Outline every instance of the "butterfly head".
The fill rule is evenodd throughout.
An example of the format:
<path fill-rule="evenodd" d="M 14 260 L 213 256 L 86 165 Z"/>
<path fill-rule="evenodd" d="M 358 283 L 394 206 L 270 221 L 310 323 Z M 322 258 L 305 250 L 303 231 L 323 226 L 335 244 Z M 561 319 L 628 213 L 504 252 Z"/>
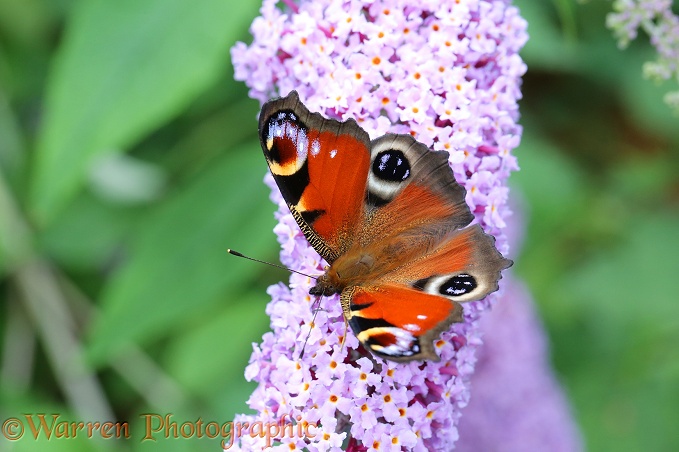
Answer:
<path fill-rule="evenodd" d="M 318 278 L 316 284 L 309 291 L 309 295 L 322 296 L 330 296 L 341 292 L 336 278 L 331 278 L 327 272 Z"/>

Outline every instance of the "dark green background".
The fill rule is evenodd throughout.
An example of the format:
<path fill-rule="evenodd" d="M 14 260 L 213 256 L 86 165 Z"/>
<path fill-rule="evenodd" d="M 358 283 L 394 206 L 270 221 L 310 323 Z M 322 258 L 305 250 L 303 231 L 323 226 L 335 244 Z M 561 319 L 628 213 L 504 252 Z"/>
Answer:
<path fill-rule="evenodd" d="M 62 413 L 64 419 L 93 420 L 110 412 L 134 423 L 143 412 L 173 413 L 176 421 L 231 421 L 254 388 L 242 378 L 252 345 L 268 329 L 265 286 L 286 278 L 286 274 L 228 256 L 227 246 L 276 262 L 273 209 L 262 181 L 266 168 L 256 137 L 257 102 L 248 99 L 246 86 L 233 80 L 228 48 L 237 40 L 250 41 L 246 30 L 259 9 L 256 1 L 188 0 L 0 0 L 0 416 L 0 420 L 25 413 Z M 657 86 L 641 79 L 641 63 L 654 57 L 645 37 L 623 53 L 604 25 L 610 2 L 517 1 L 529 23 L 530 40 L 522 54 L 528 66 L 521 109 L 524 138 L 516 153 L 522 170 L 511 178 L 513 201 L 524 211 L 528 229 L 514 271 L 530 284 L 551 337 L 555 368 L 571 400 L 589 450 L 595 451 L 677 450 L 679 414 L 679 185 L 679 117 L 660 101 L 674 85 Z M 68 440 L 0 442 L 0 450 L 22 451 L 43 450 L 220 450 L 216 441 L 140 442 L 141 425 L 132 425 L 133 441 Z M 100 174 L 121 167 L 121 179 L 105 186 Z M 130 158 L 110 158 L 121 150 Z"/>

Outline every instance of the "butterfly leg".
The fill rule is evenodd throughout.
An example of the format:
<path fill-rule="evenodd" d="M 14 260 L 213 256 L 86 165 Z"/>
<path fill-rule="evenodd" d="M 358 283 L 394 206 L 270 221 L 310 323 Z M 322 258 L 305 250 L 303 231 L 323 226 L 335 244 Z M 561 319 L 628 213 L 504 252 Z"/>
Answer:
<path fill-rule="evenodd" d="M 344 316 L 344 326 L 345 326 L 343 335 L 341 340 L 340 347 L 340 354 L 343 350 L 343 349 L 346 339 L 348 332 L 348 327 L 349 325 L 346 316 Z"/>
<path fill-rule="evenodd" d="M 304 351 L 309 338 L 311 334 L 311 331 L 315 324 L 316 315 L 320 309 L 320 296 L 316 296 L 316 298 L 313 304 L 311 306 L 316 305 L 309 330 L 302 347 L 298 360 L 302 360 L 304 355 Z"/>
<path fill-rule="evenodd" d="M 353 288 L 348 288 L 343 291 L 340 296 L 340 301 L 343 313 L 345 327 L 340 346 L 340 352 L 342 351 L 348 332 L 349 320 L 352 316 L 350 306 L 351 300 L 351 296 L 353 292 Z"/>

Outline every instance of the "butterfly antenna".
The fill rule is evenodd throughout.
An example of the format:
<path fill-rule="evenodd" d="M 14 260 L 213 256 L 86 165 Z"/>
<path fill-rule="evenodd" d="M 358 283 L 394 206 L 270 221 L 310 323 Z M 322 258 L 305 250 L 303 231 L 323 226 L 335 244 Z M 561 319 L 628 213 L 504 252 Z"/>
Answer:
<path fill-rule="evenodd" d="M 253 258 L 242 254 L 232 249 L 227 249 L 227 252 L 235 256 L 243 258 L 260 263 L 285 270 L 290 272 L 299 274 L 313 279 L 317 279 L 319 277 L 309 275 L 283 266 L 268 262 Z"/>
<path fill-rule="evenodd" d="M 305 347 L 310 337 L 310 336 L 312 329 L 315 325 L 315 321 L 317 314 L 320 309 L 320 305 L 319 301 L 321 296 L 317 296 L 315 301 L 314 304 L 318 305 L 314 311 L 314 312 L 308 334 L 307 335 L 303 344 L 298 360 L 302 360 L 304 355 Z"/>

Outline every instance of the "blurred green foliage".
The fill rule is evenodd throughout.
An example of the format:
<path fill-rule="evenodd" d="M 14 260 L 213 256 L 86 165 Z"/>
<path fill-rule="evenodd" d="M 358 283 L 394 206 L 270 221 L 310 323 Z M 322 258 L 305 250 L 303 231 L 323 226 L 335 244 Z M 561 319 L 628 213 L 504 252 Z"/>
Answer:
<path fill-rule="evenodd" d="M 237 39 L 244 40 L 259 3 L 215 0 L 87 0 L 0 0 L 0 420 L 25 413 L 61 413 L 65 420 L 98 420 L 112 417 L 130 421 L 134 441 L 0 439 L 0 450 L 187 450 L 217 450 L 217 440 L 140 441 L 141 413 L 172 413 L 176 421 L 232 421 L 235 413 L 246 411 L 245 401 L 254 387 L 242 377 L 253 343 L 267 330 L 265 287 L 287 275 L 226 255 L 227 246 L 266 259 L 276 261 L 273 209 L 262 181 L 266 169 L 256 136 L 257 103 L 248 99 L 246 87 L 233 81 L 228 49 Z M 524 139 L 517 153 L 522 170 L 511 179 L 518 211 L 524 211 L 528 229 L 515 270 L 533 289 L 552 341 L 554 364 L 570 398 L 590 450 L 678 450 L 674 427 L 679 420 L 679 279 L 674 275 L 679 261 L 679 120 L 660 100 L 666 89 L 641 80 L 641 64 L 652 56 L 650 47 L 639 42 L 621 53 L 603 22 L 609 2 L 519 1 L 532 38 L 522 53 L 529 67 L 521 107 Z"/>
<path fill-rule="evenodd" d="M 515 199 L 523 198 L 527 227 L 523 249 L 517 260 L 516 272 L 530 284 L 551 337 L 554 364 L 571 400 L 589 451 L 679 450 L 679 438 L 674 427 L 679 421 L 679 298 L 679 279 L 675 274 L 679 266 L 679 118 L 662 101 L 663 94 L 676 86 L 657 86 L 642 79 L 642 64 L 654 56 L 644 35 L 627 50 L 619 51 L 609 31 L 602 26 L 609 2 L 589 2 L 567 8 L 555 8 L 550 3 L 522 0 L 516 1 L 528 23 L 531 37 L 522 54 L 530 68 L 525 78 L 521 108 L 524 137 L 516 153 L 522 170 L 511 178 Z M 574 24 L 568 33 L 560 33 L 561 24 Z"/>

